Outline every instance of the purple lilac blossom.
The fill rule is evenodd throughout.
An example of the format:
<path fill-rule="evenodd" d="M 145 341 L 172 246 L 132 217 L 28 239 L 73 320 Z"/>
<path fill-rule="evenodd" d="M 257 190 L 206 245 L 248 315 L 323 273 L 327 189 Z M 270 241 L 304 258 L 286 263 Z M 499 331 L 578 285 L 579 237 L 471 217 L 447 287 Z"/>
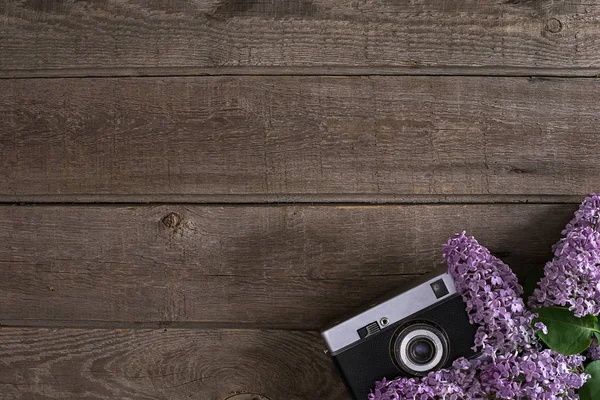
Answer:
<path fill-rule="evenodd" d="M 594 338 L 592 345 L 588 348 L 586 353 L 588 358 L 592 361 L 595 361 L 600 360 L 600 347 L 596 338 Z"/>
<path fill-rule="evenodd" d="M 375 389 L 369 396 L 369 400 L 400 400 L 407 399 L 430 400 L 447 399 L 456 400 L 511 399 L 526 400 L 577 399 L 575 391 L 583 385 L 589 376 L 578 371 L 583 369 L 584 355 L 564 356 L 547 349 L 542 351 L 527 350 L 522 354 L 499 355 L 495 360 L 484 361 L 460 359 L 454 362 L 452 369 L 435 371 L 422 378 L 400 378 L 390 381 L 377 382 Z"/>
<path fill-rule="evenodd" d="M 563 356 L 551 350 L 539 350 L 534 332 L 531 327 L 532 315 L 526 310 L 520 296 L 522 289 L 510 268 L 492 255 L 472 237 L 467 237 L 464 232 L 452 237 L 443 248 L 444 259 L 448 264 L 450 274 L 454 277 L 457 289 L 463 296 L 471 322 L 481 325 L 477 333 L 475 347 L 489 356 L 484 358 L 468 360 L 462 358 L 455 361 L 452 369 L 435 370 L 422 378 L 410 378 L 402 377 L 395 380 L 377 382 L 374 390 L 369 396 L 369 400 L 411 399 L 422 400 L 481 400 L 490 398 L 501 399 L 576 399 L 575 390 L 582 386 L 588 376 L 582 370 L 583 356 Z"/>
<path fill-rule="evenodd" d="M 598 230 L 600 214 L 600 194 L 592 194 L 583 201 L 574 217 L 562 232 L 563 238 L 553 246 L 554 259 L 545 265 L 544 274 L 533 294 L 529 300 L 529 306 L 533 308 L 544 306 L 566 306 L 579 317 L 591 314 L 596 315 L 600 314 L 600 234 Z"/>
<path fill-rule="evenodd" d="M 481 367 L 479 375 L 484 393 L 491 395 L 498 399 L 553 399 L 564 398 L 571 399 L 578 398 L 575 391 L 583 385 L 588 378 L 587 374 L 576 372 L 577 368 L 581 368 L 586 356 L 579 355 L 571 356 L 561 355 L 549 349 L 539 351 L 527 351 L 522 354 L 512 354 L 499 356 L 493 362 L 487 363 Z"/>
<path fill-rule="evenodd" d="M 462 296 L 471 323 L 480 325 L 475 337 L 475 350 L 480 350 L 493 356 L 498 352 L 503 353 L 510 352 L 516 349 L 526 349 L 531 347 L 531 341 L 535 336 L 531 327 L 533 316 L 526 308 L 521 296 L 524 291 L 510 267 L 491 254 L 488 249 L 482 246 L 472 237 L 467 237 L 463 231 L 451 238 L 443 247 L 442 254 L 448 265 L 448 271 L 455 281 L 457 290 Z"/>

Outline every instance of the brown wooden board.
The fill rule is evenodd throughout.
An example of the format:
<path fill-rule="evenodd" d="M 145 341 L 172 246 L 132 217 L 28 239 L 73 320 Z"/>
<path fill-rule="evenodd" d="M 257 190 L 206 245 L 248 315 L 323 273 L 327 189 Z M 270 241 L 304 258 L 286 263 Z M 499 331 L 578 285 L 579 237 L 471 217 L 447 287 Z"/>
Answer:
<path fill-rule="evenodd" d="M 235 66 L 262 67 L 365 66 L 376 72 L 378 67 L 492 67 L 501 71 L 503 67 L 548 68 L 571 70 L 600 68 L 600 8 L 598 2 L 463 0 L 450 2 L 446 1 L 284 0 L 201 0 L 121 0 L 115 1 L 97 0 L 79 1 L 57 0 L 0 0 L 0 68 L 5 76 L 11 76 L 11 71 L 42 69 L 50 73 L 63 68 L 63 75 L 78 74 L 78 70 L 88 69 L 87 74 L 103 74 L 103 68 L 121 74 L 139 74 L 141 69 L 172 68 L 171 74 L 184 67 L 211 68 Z"/>
<path fill-rule="evenodd" d="M 69 206 L 0 206 L 0 302 L 0 324 L 90 326 L 95 323 L 150 322 L 163 326 L 191 323 L 214 325 L 301 329 L 317 329 L 330 320 L 378 297 L 393 288 L 441 265 L 441 246 L 453 233 L 465 229 L 518 271 L 544 265 L 551 256 L 551 247 L 560 237 L 560 231 L 576 210 L 576 205 L 497 205 L 375 206 Z"/>
<path fill-rule="evenodd" d="M 66 201 L 76 201 L 77 195 L 124 195 L 127 202 L 153 198 L 145 195 L 335 194 L 482 195 L 583 195 L 600 186 L 598 126 L 600 122 L 600 81 L 585 79 L 551 79 L 452 77 L 190 77 L 182 78 L 157 78 L 0 80 L 0 169 L 0 193 L 6 201 L 20 201 L 30 195 L 62 195 Z"/>
<path fill-rule="evenodd" d="M 324 345 L 316 332 L 238 330 L 190 330 L 184 329 L 132 330 L 24 329 L 2 328 L 0 332 L 0 399 L 39 400 L 45 399 L 80 400 L 94 399 L 223 400 L 236 393 L 251 393 L 256 395 L 241 400 L 270 400 L 349 399 L 341 380 L 334 375 L 331 362 L 323 352 Z"/>

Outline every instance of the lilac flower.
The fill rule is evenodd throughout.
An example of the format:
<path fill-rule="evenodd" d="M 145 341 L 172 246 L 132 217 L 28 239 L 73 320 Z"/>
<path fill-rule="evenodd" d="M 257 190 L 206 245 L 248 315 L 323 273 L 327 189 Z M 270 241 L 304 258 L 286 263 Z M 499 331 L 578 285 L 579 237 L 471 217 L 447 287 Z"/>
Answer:
<path fill-rule="evenodd" d="M 595 315 L 600 314 L 600 234 L 598 230 L 600 215 L 600 194 L 592 194 L 583 201 L 574 217 L 562 232 L 563 237 L 553 248 L 554 256 L 553 260 L 547 263 L 544 269 L 544 275 L 529 302 L 530 307 L 551 306 L 566 306 L 580 317 L 590 314 Z"/>
<path fill-rule="evenodd" d="M 472 237 L 468 237 L 463 232 L 451 238 L 443 248 L 443 255 L 448 265 L 449 273 L 453 276 L 458 291 L 466 304 L 466 308 L 471 323 L 480 325 L 475 337 L 475 347 L 493 356 L 498 352 L 504 353 L 513 351 L 518 348 L 531 348 L 531 340 L 534 336 L 531 327 L 533 315 L 525 309 L 525 305 L 521 297 L 523 290 L 516 276 L 508 266 L 490 253 L 488 249 L 482 246 Z"/>
<path fill-rule="evenodd" d="M 581 367 L 585 357 L 580 355 L 572 356 L 564 356 L 548 349 L 541 351 L 529 350 L 521 354 L 500 355 L 494 362 L 487 363 L 481 367 L 480 377 L 484 392 L 498 399 L 536 399 L 565 398 L 576 398 L 575 390 L 583 385 L 589 376 L 575 371 Z"/>
<path fill-rule="evenodd" d="M 587 350 L 587 356 L 591 361 L 595 361 L 600 360 L 600 347 L 596 338 L 595 337 L 592 344 Z"/>
<path fill-rule="evenodd" d="M 432 372 L 424 378 L 399 378 L 393 381 L 378 382 L 375 391 L 369 395 L 369 400 L 410 399 L 428 400 L 443 399 L 475 400 L 492 398 L 497 399 L 520 399 L 524 400 L 569 399 L 577 398 L 575 390 L 581 387 L 590 376 L 586 374 L 578 372 L 582 367 L 585 356 L 563 356 L 551 350 L 535 351 L 529 350 L 521 354 L 500 355 L 494 360 L 485 362 L 460 359 L 455 362 L 452 369 Z"/>
<path fill-rule="evenodd" d="M 541 322 L 536 322 L 533 326 L 544 334 L 548 334 L 548 330 L 545 324 Z"/>
<path fill-rule="evenodd" d="M 454 400 L 463 399 L 475 399 L 478 393 L 482 393 L 476 378 L 476 369 L 472 367 L 471 362 L 463 358 L 455 361 L 452 370 L 444 370 L 434 371 L 422 378 L 410 378 L 402 377 L 392 381 L 385 381 L 377 382 L 375 389 L 369 396 L 369 400 L 412 399 L 426 400 L 431 399 L 450 399 Z"/>
<path fill-rule="evenodd" d="M 453 236 L 443 248 L 443 256 L 448 265 L 450 274 L 454 277 L 457 289 L 463 298 L 471 323 L 480 325 L 475 338 L 475 347 L 488 356 L 473 360 L 459 359 L 453 363 L 453 368 L 434 371 L 422 378 L 410 378 L 402 377 L 395 380 L 377 382 L 374 390 L 369 396 L 369 400 L 411 399 L 424 400 L 448 399 L 452 400 L 519 399 L 541 400 L 575 398 L 575 390 L 581 387 L 589 376 L 582 372 L 583 356 L 563 356 L 551 350 L 539 350 L 532 322 L 533 316 L 525 307 L 520 297 L 522 289 L 510 268 L 492 255 L 472 237 L 467 237 L 464 232 Z M 535 329 L 543 330 L 546 326 L 536 325 Z"/>
<path fill-rule="evenodd" d="M 562 232 L 563 238 L 553 247 L 554 259 L 545 265 L 544 275 L 529 302 L 530 307 L 551 306 L 568 306 L 577 316 L 596 315 L 600 314 L 600 235 L 599 231 L 600 211 L 600 194 L 591 194 L 582 203 L 572 219 Z M 587 357 L 593 361 L 600 359 L 600 347 L 596 338 L 587 352 Z"/>

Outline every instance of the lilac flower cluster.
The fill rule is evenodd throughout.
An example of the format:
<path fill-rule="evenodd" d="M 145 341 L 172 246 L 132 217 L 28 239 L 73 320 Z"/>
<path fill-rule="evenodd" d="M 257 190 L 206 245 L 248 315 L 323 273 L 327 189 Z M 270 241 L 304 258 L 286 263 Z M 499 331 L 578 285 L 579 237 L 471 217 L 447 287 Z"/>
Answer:
<path fill-rule="evenodd" d="M 483 366 L 479 375 L 484 393 L 493 395 L 499 399 L 546 399 L 565 398 L 569 399 L 576 398 L 575 390 L 581 387 L 588 378 L 587 374 L 575 372 L 585 362 L 585 357 L 580 355 L 568 356 L 561 355 L 549 349 L 541 351 L 527 351 L 522 354 L 512 354 L 499 356 L 494 362 L 488 363 Z"/>
<path fill-rule="evenodd" d="M 600 194 L 592 194 L 584 200 L 574 217 L 562 232 L 563 238 L 553 247 L 554 259 L 546 264 L 543 276 L 529 301 L 529 305 L 533 308 L 543 306 L 566 306 L 580 317 L 590 314 L 595 315 L 600 314 L 600 234 L 598 230 L 600 215 Z"/>
<path fill-rule="evenodd" d="M 516 399 L 541 400 L 577 398 L 575 390 L 583 386 L 589 375 L 579 372 L 586 357 L 580 355 L 564 356 L 548 349 L 541 351 L 527 351 L 522 354 L 513 353 L 508 355 L 501 355 L 492 361 L 484 361 L 460 359 L 455 361 L 452 369 L 435 371 L 422 378 L 401 378 L 391 381 L 377 382 L 375 389 L 369 396 L 369 400 L 400 400 L 407 399 L 430 400 L 444 399 L 453 400 Z"/>
<path fill-rule="evenodd" d="M 593 342 L 592 344 L 588 349 L 586 353 L 587 354 L 587 358 L 591 360 L 591 361 L 595 361 L 600 360 L 600 347 L 596 338 Z"/>
<path fill-rule="evenodd" d="M 600 235 L 598 231 L 600 218 L 600 194 L 591 194 L 582 203 L 572 219 L 562 232 L 563 238 L 553 247 L 554 259 L 545 265 L 543 277 L 538 284 L 539 288 L 535 289 L 533 296 L 529 300 L 529 306 L 533 308 L 543 306 L 568 306 L 577 316 L 598 315 L 600 311 Z M 600 346 L 595 338 L 587 352 L 587 356 L 591 361 L 600 360 Z"/>
<path fill-rule="evenodd" d="M 432 372 L 425 377 L 421 378 L 409 378 L 403 377 L 390 381 L 382 380 L 381 382 L 377 382 L 374 390 L 369 396 L 369 400 L 387 400 L 416 399 L 420 400 L 435 399 L 446 399 L 450 400 L 467 399 L 475 399 L 482 394 L 476 377 L 477 369 L 473 367 L 473 363 L 463 358 L 456 360 L 453 364 L 453 369 L 447 370 L 445 369 Z"/>
<path fill-rule="evenodd" d="M 466 304 L 471 323 L 479 324 L 475 347 L 488 356 L 471 360 L 461 359 L 454 361 L 452 369 L 435 371 L 422 378 L 400 378 L 390 381 L 377 382 L 374 390 L 369 396 L 369 400 L 432 399 L 464 400 L 503 399 L 555 399 L 574 398 L 576 389 L 582 386 L 588 376 L 581 372 L 584 356 L 563 356 L 551 350 L 539 350 L 534 332 L 531 326 L 532 314 L 526 310 L 520 296 L 523 290 L 510 268 L 492 255 L 472 237 L 467 237 L 464 232 L 453 236 L 443 248 L 443 254 L 457 287 Z"/>
<path fill-rule="evenodd" d="M 451 238 L 443 247 L 443 256 L 448 265 L 449 273 L 453 276 L 458 291 L 466 304 L 466 308 L 471 323 L 480 325 L 475 337 L 475 346 L 484 352 L 495 356 L 496 352 L 507 353 L 519 348 L 527 349 L 531 347 L 531 339 L 535 337 L 531 326 L 533 315 L 525 309 L 525 305 L 521 297 L 523 290 L 512 270 L 504 263 L 490 253 L 488 249 L 482 246 L 472 237 L 468 237 L 463 232 Z"/>

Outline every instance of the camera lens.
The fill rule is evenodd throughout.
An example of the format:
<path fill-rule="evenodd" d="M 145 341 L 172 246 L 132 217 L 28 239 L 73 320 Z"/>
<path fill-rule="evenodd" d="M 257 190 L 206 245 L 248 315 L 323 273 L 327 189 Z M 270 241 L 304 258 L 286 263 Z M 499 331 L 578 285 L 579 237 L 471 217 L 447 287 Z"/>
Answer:
<path fill-rule="evenodd" d="M 429 371 L 440 368 L 447 362 L 449 353 L 449 348 L 447 336 L 443 331 L 434 325 L 426 322 L 419 322 L 408 325 L 405 325 L 399 328 L 392 341 L 392 353 L 396 364 L 401 370 L 410 375 L 421 376 L 426 375 Z"/>
<path fill-rule="evenodd" d="M 423 337 L 419 337 L 411 340 L 411 341 L 408 345 L 408 354 L 410 358 L 414 363 L 419 364 L 426 364 L 434 358 L 435 354 L 435 345 L 429 338 Z"/>

